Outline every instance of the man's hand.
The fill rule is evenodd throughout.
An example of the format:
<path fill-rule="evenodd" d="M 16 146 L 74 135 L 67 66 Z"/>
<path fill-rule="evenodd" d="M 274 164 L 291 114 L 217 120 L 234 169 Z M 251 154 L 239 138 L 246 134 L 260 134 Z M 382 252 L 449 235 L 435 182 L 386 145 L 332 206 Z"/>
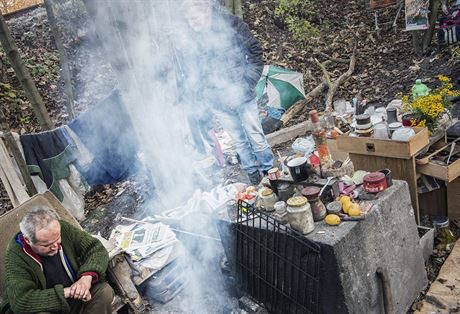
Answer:
<path fill-rule="evenodd" d="M 85 301 L 89 301 L 91 299 L 90 288 L 91 288 L 92 276 L 82 276 L 81 278 L 74 283 L 69 287 L 64 289 L 64 295 L 65 293 L 65 289 L 69 289 L 69 293 L 68 297 Z"/>

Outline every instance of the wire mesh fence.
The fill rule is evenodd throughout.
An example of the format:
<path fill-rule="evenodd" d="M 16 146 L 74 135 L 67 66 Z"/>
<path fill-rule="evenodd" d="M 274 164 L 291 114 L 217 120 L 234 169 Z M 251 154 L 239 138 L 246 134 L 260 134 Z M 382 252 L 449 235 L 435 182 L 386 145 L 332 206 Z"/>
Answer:
<path fill-rule="evenodd" d="M 321 255 L 319 245 L 309 240 L 301 234 L 275 220 L 271 216 L 240 200 L 238 207 L 236 233 L 236 270 L 239 282 L 242 288 L 271 313 L 317 313 L 319 305 L 319 287 Z"/>

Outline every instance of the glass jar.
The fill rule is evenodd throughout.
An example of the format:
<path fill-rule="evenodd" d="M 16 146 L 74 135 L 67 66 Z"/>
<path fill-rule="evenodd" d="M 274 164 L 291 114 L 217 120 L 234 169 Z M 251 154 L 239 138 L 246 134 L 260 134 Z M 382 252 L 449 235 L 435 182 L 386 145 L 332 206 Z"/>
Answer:
<path fill-rule="evenodd" d="M 278 220 L 281 224 L 285 224 L 288 222 L 288 218 L 286 208 L 286 203 L 283 201 L 279 201 L 274 204 L 275 213 L 273 214 L 274 218 Z"/>
<path fill-rule="evenodd" d="M 307 234 L 313 231 L 315 227 L 310 205 L 305 197 L 301 196 L 297 196 L 291 198 L 287 200 L 287 205 L 288 220 L 291 228 L 303 234 Z"/>
<path fill-rule="evenodd" d="M 262 205 L 265 210 L 270 212 L 275 210 L 274 209 L 274 205 L 277 201 L 277 197 L 273 190 L 269 188 L 264 188 L 259 192 L 259 196 L 262 202 Z"/>
<path fill-rule="evenodd" d="M 456 240 L 454 235 L 450 229 L 449 226 L 449 218 L 447 217 L 436 217 L 432 221 L 436 231 L 436 236 L 439 241 L 437 248 L 444 250 L 450 250 L 452 247 Z"/>
<path fill-rule="evenodd" d="M 313 186 L 308 186 L 301 190 L 302 195 L 306 197 L 310 205 L 314 220 L 314 221 L 318 221 L 323 220 L 326 215 L 327 214 L 325 205 L 322 202 L 319 197 L 320 189 L 319 187 Z"/>

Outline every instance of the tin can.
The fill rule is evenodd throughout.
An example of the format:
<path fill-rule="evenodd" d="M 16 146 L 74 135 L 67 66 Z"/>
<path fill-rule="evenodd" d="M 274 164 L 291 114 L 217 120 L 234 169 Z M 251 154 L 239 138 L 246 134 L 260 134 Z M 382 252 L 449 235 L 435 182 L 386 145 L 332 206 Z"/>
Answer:
<path fill-rule="evenodd" d="M 281 177 L 281 173 L 279 169 L 279 168 L 276 167 L 271 169 L 267 172 L 268 179 L 274 181 L 272 180 L 277 180 Z"/>
<path fill-rule="evenodd" d="M 363 187 L 366 192 L 371 193 L 376 193 L 381 192 L 387 189 L 387 183 L 385 175 L 381 172 L 373 172 L 364 176 L 363 181 Z"/>

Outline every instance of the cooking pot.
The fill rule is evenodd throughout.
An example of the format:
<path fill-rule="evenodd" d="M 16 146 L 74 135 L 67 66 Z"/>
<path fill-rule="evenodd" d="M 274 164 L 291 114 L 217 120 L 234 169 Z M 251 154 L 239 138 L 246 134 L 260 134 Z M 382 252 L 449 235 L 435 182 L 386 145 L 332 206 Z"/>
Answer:
<path fill-rule="evenodd" d="M 309 168 L 311 168 L 311 164 L 310 166 L 307 161 L 308 159 L 305 157 L 297 157 L 287 161 L 287 165 L 289 169 L 292 178 L 295 182 L 299 181 L 303 181 L 307 179 L 309 175 Z"/>

